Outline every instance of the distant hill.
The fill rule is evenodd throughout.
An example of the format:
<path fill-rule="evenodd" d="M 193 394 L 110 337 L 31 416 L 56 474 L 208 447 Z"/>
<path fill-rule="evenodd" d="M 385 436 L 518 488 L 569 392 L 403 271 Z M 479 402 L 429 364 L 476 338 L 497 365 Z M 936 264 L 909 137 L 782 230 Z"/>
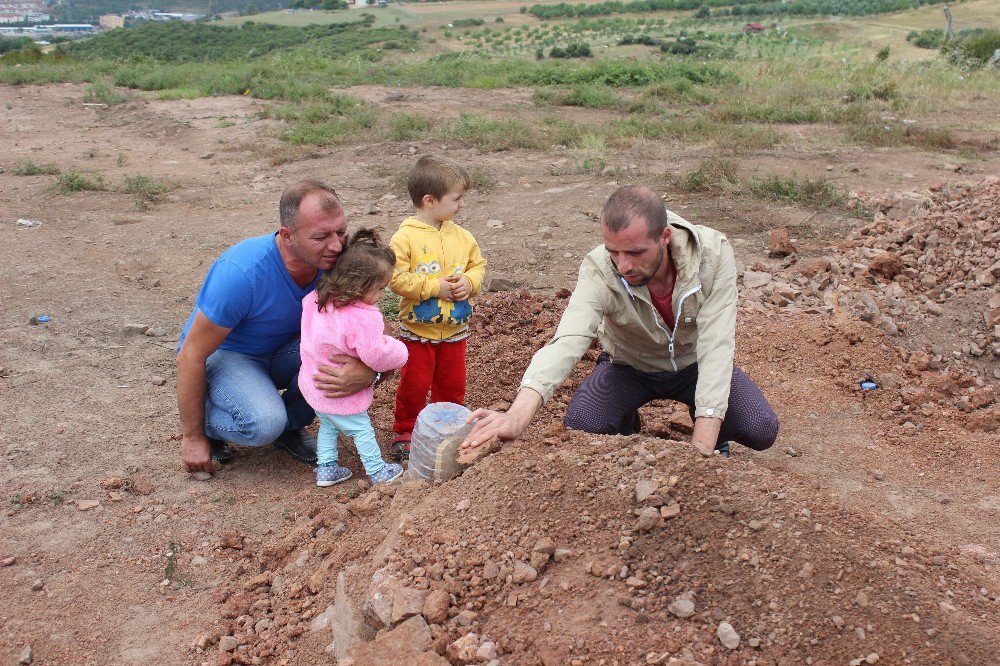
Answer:
<path fill-rule="evenodd" d="M 96 22 L 101 14 L 123 14 L 131 10 L 136 10 L 153 8 L 166 12 L 187 12 L 201 14 L 212 14 L 226 12 L 245 12 L 248 8 L 263 11 L 285 8 L 290 5 L 292 0 L 115 0 L 62 0 L 53 4 L 50 10 L 58 22 Z"/>

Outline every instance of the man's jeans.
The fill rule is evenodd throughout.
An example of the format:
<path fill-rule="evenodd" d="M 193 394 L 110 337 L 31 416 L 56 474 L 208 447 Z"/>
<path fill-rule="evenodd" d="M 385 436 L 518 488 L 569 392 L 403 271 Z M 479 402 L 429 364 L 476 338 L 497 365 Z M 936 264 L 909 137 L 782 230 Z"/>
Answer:
<path fill-rule="evenodd" d="M 260 446 L 272 443 L 287 429 L 301 429 L 313 422 L 315 414 L 298 389 L 298 374 L 301 363 L 299 352 L 299 339 L 295 338 L 271 354 L 255 355 L 218 349 L 206 361 L 206 395 L 205 432 L 208 437 L 226 441 L 243 446 Z"/>

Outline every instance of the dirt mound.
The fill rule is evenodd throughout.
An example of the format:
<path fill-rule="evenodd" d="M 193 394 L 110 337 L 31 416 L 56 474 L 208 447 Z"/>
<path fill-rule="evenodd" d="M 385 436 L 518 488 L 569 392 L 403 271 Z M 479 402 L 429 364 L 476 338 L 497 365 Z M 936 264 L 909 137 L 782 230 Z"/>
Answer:
<path fill-rule="evenodd" d="M 324 496 L 309 495 L 290 532 L 270 542 L 235 550 L 244 579 L 215 591 L 224 619 L 196 641 L 191 658 L 217 663 L 316 662 L 336 658 L 340 664 L 475 664 L 846 663 L 984 663 L 995 650 L 998 627 L 988 581 L 970 554 L 888 525 L 876 508 L 867 514 L 740 454 L 727 461 L 697 457 L 688 445 L 668 438 L 686 426 L 671 410 L 650 409 L 649 431 L 664 436 L 600 437 L 564 431 L 559 422 L 572 389 L 588 370 L 593 358 L 585 360 L 545 409 L 523 443 L 506 447 L 446 484 L 432 486 L 414 481 L 376 492 L 358 484 Z M 856 375 L 868 372 L 883 378 L 900 356 L 863 322 L 841 322 L 783 311 L 744 323 L 741 344 L 750 366 L 791 368 L 850 393 Z M 546 342 L 565 302 L 523 292 L 490 295 L 481 301 L 470 367 L 470 403 L 500 406 L 512 395 L 534 348 Z M 884 390 L 865 407 L 878 414 L 891 406 L 898 392 Z M 793 327 L 799 335 L 780 345 L 765 333 Z M 386 423 L 386 406 L 373 416 Z"/>

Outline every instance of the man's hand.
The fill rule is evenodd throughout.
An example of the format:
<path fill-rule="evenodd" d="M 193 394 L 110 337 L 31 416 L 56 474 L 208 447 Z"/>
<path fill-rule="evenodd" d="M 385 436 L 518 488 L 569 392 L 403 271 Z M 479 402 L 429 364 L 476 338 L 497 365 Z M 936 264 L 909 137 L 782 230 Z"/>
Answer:
<path fill-rule="evenodd" d="M 711 456 L 718 441 L 719 434 L 721 430 L 722 420 L 717 418 L 709 417 L 699 417 L 695 419 L 691 442 L 702 454 Z"/>
<path fill-rule="evenodd" d="M 182 465 L 185 471 L 191 473 L 199 471 L 214 473 L 210 444 L 206 436 L 202 434 L 195 434 L 182 436 Z"/>
<path fill-rule="evenodd" d="M 451 279 L 444 277 L 439 279 L 440 290 L 439 291 L 438 298 L 441 300 L 451 301 L 455 300 L 453 297 L 453 283 L 449 281 Z"/>
<path fill-rule="evenodd" d="M 451 296 L 453 301 L 464 301 L 468 299 L 471 294 L 472 287 L 470 279 L 463 275 L 457 275 L 445 279 L 451 284 Z"/>
<path fill-rule="evenodd" d="M 338 366 L 326 365 L 318 365 L 318 373 L 312 376 L 316 386 L 328 398 L 340 398 L 355 394 L 371 385 L 376 375 L 374 371 L 357 358 L 346 355 L 336 355 L 329 357 L 330 363 L 342 364 Z"/>
<path fill-rule="evenodd" d="M 516 440 L 520 437 L 543 402 L 541 395 L 531 389 L 522 389 L 508 411 L 504 413 L 486 409 L 479 409 L 472 413 L 467 421 L 476 423 L 464 442 L 460 446 L 458 460 L 461 464 L 468 464 L 475 461 L 488 450 L 488 445 L 494 440 L 499 439 L 502 443 Z"/>

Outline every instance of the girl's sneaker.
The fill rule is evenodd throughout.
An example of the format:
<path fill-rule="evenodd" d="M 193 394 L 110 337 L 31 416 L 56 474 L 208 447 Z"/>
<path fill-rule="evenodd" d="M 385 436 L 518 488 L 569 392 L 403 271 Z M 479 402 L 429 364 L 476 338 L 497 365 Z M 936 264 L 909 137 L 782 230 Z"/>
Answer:
<path fill-rule="evenodd" d="M 345 481 L 352 477 L 352 473 L 348 468 L 334 464 L 319 465 L 316 469 L 316 485 L 319 487 L 326 487 L 335 485 Z"/>
<path fill-rule="evenodd" d="M 399 478 L 403 473 L 403 467 L 395 463 L 387 463 L 382 469 L 374 474 L 369 476 L 370 481 L 373 486 L 393 481 Z"/>

